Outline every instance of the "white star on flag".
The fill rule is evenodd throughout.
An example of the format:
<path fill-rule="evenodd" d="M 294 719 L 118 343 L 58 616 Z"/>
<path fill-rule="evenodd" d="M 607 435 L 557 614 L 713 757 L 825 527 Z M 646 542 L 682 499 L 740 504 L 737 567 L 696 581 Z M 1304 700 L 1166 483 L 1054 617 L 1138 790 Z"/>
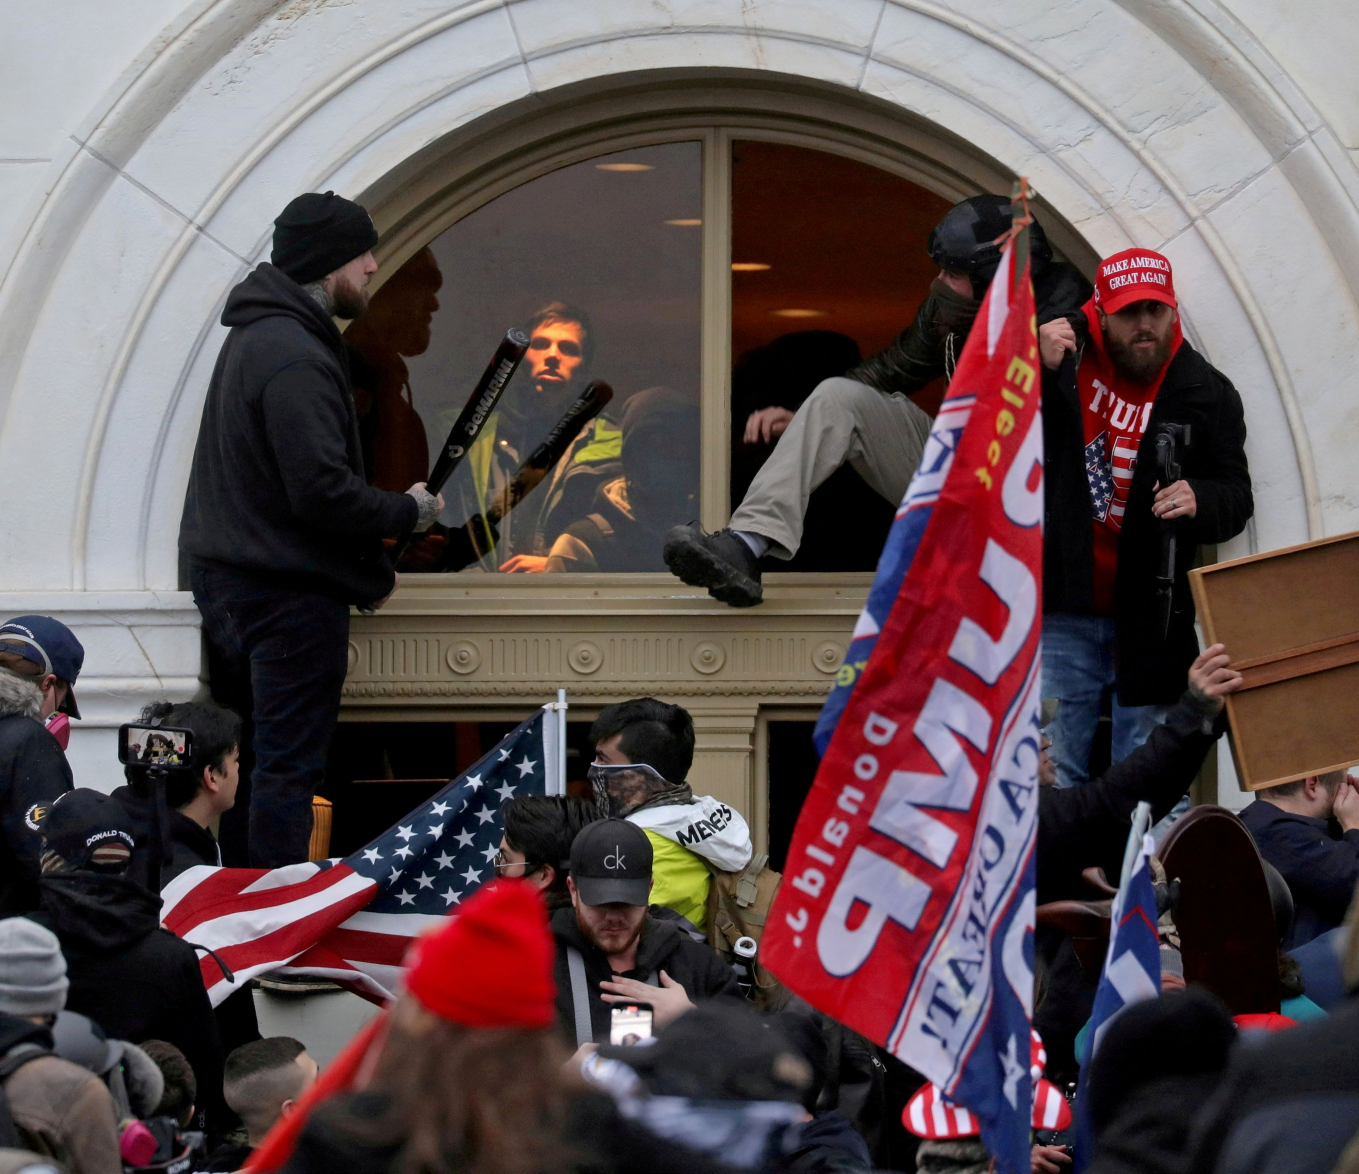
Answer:
<path fill-rule="evenodd" d="M 533 769 L 536 765 L 536 761 L 526 757 L 517 764 L 517 768 L 520 772 L 522 778 L 531 775 Z"/>
<path fill-rule="evenodd" d="M 400 877 L 402 873 L 401 869 L 397 867 L 393 867 L 389 877 L 389 883 L 395 883 Z"/>
<path fill-rule="evenodd" d="M 374 863 L 383 858 L 376 847 L 363 851 L 362 855 L 369 863 Z"/>
<path fill-rule="evenodd" d="M 515 793 L 515 787 L 507 782 L 496 789 L 496 793 L 501 797 L 502 801 L 507 801 L 513 797 Z"/>
<path fill-rule="evenodd" d="M 503 762 L 508 760 L 510 757 L 510 751 L 506 749 L 501 749 L 499 752 L 499 761 Z"/>
<path fill-rule="evenodd" d="M 433 878 L 427 874 L 421 874 L 416 880 L 419 887 L 424 888 L 431 888 L 433 885 Z"/>
<path fill-rule="evenodd" d="M 476 813 L 476 815 L 480 823 L 484 823 L 491 822 L 495 817 L 495 812 L 487 806 L 483 806 L 483 808 Z"/>
<path fill-rule="evenodd" d="M 474 840 L 473 834 L 466 831 L 456 833 L 455 837 L 460 847 L 465 848 L 471 846 Z"/>
<path fill-rule="evenodd" d="M 450 905 L 460 899 L 460 894 L 450 887 L 442 895 L 447 905 Z"/>
<path fill-rule="evenodd" d="M 436 858 L 436 864 L 440 870 L 446 869 L 452 867 L 453 861 L 452 857 L 445 851 Z"/>
<path fill-rule="evenodd" d="M 427 833 L 437 841 L 443 833 L 445 825 L 441 824 L 430 826 Z"/>
<path fill-rule="evenodd" d="M 473 790 L 479 790 L 483 784 L 482 777 L 475 775 L 469 775 L 466 780 L 466 785 Z"/>
<path fill-rule="evenodd" d="M 395 850 L 394 855 L 401 857 L 404 859 L 413 855 L 413 851 L 409 846 L 404 846 Z"/>
<path fill-rule="evenodd" d="M 494 845 L 485 848 L 482 853 L 488 864 L 492 861 L 499 852 L 499 847 Z"/>
<path fill-rule="evenodd" d="M 408 842 L 415 834 L 411 825 L 405 825 L 398 828 L 396 835 Z"/>
<path fill-rule="evenodd" d="M 441 817 L 447 813 L 450 809 L 450 804 L 443 801 L 432 806 L 431 810 L 431 814 L 437 817 Z"/>
<path fill-rule="evenodd" d="M 415 899 L 414 895 L 408 892 L 402 892 L 397 895 L 401 905 L 413 904 Z"/>
<path fill-rule="evenodd" d="M 470 866 L 462 875 L 463 879 L 469 884 L 475 884 L 480 881 L 481 872 L 473 869 Z"/>

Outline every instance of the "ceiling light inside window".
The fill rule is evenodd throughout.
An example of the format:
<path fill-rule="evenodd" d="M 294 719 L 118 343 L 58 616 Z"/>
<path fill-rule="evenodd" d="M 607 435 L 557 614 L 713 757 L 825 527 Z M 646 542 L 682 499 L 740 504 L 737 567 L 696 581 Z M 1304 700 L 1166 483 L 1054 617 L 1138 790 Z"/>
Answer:
<path fill-rule="evenodd" d="M 677 218 L 664 221 L 665 224 L 671 226 L 680 226 L 687 227 L 700 226 L 703 221 L 699 218 Z"/>
<path fill-rule="evenodd" d="M 785 318 L 812 318 L 824 316 L 828 316 L 830 312 L 826 310 L 805 308 L 784 308 L 770 311 L 773 316 Z"/>
<path fill-rule="evenodd" d="M 614 162 L 610 163 L 600 163 L 595 165 L 598 170 L 609 172 L 644 172 L 654 170 L 654 166 L 642 163 L 630 162 Z"/>
<path fill-rule="evenodd" d="M 732 271 L 737 272 L 753 272 L 766 271 L 770 269 L 771 265 L 767 263 L 753 262 L 733 262 L 731 266 Z"/>

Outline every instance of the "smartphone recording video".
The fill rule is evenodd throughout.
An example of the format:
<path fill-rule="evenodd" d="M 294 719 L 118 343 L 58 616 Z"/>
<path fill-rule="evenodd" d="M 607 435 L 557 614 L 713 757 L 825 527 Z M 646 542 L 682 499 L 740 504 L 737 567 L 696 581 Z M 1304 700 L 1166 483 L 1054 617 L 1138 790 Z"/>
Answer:
<path fill-rule="evenodd" d="M 148 727 L 129 724 L 119 728 L 119 759 L 124 764 L 150 767 L 171 768 L 189 765 L 192 757 L 192 732 L 188 729 L 168 727 Z"/>
<path fill-rule="evenodd" d="M 650 1007 L 634 1006 L 614 1007 L 611 1012 L 610 1044 L 617 1046 L 627 1046 L 636 1044 L 652 1036 L 653 1011 Z"/>

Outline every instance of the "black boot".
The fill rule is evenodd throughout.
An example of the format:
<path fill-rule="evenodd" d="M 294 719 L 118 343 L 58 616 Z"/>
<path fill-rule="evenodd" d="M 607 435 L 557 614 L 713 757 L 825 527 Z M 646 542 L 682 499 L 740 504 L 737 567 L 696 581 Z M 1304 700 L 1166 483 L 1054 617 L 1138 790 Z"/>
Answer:
<path fill-rule="evenodd" d="M 758 560 L 746 543 L 733 531 L 727 528 L 706 535 L 697 521 L 671 529 L 663 551 L 664 560 L 671 571 L 687 585 L 706 587 L 712 597 L 733 607 L 751 607 L 763 601 Z"/>

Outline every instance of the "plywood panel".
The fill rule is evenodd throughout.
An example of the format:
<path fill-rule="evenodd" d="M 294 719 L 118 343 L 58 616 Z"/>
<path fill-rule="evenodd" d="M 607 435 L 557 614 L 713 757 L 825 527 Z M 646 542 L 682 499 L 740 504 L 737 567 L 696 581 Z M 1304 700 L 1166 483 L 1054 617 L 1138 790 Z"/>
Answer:
<path fill-rule="evenodd" d="M 1198 613 L 1210 643 L 1223 643 L 1246 678 L 1245 688 L 1228 698 L 1227 706 L 1238 773 L 1245 788 L 1252 790 L 1359 763 L 1359 534 L 1351 534 L 1195 570 L 1190 575 Z"/>

